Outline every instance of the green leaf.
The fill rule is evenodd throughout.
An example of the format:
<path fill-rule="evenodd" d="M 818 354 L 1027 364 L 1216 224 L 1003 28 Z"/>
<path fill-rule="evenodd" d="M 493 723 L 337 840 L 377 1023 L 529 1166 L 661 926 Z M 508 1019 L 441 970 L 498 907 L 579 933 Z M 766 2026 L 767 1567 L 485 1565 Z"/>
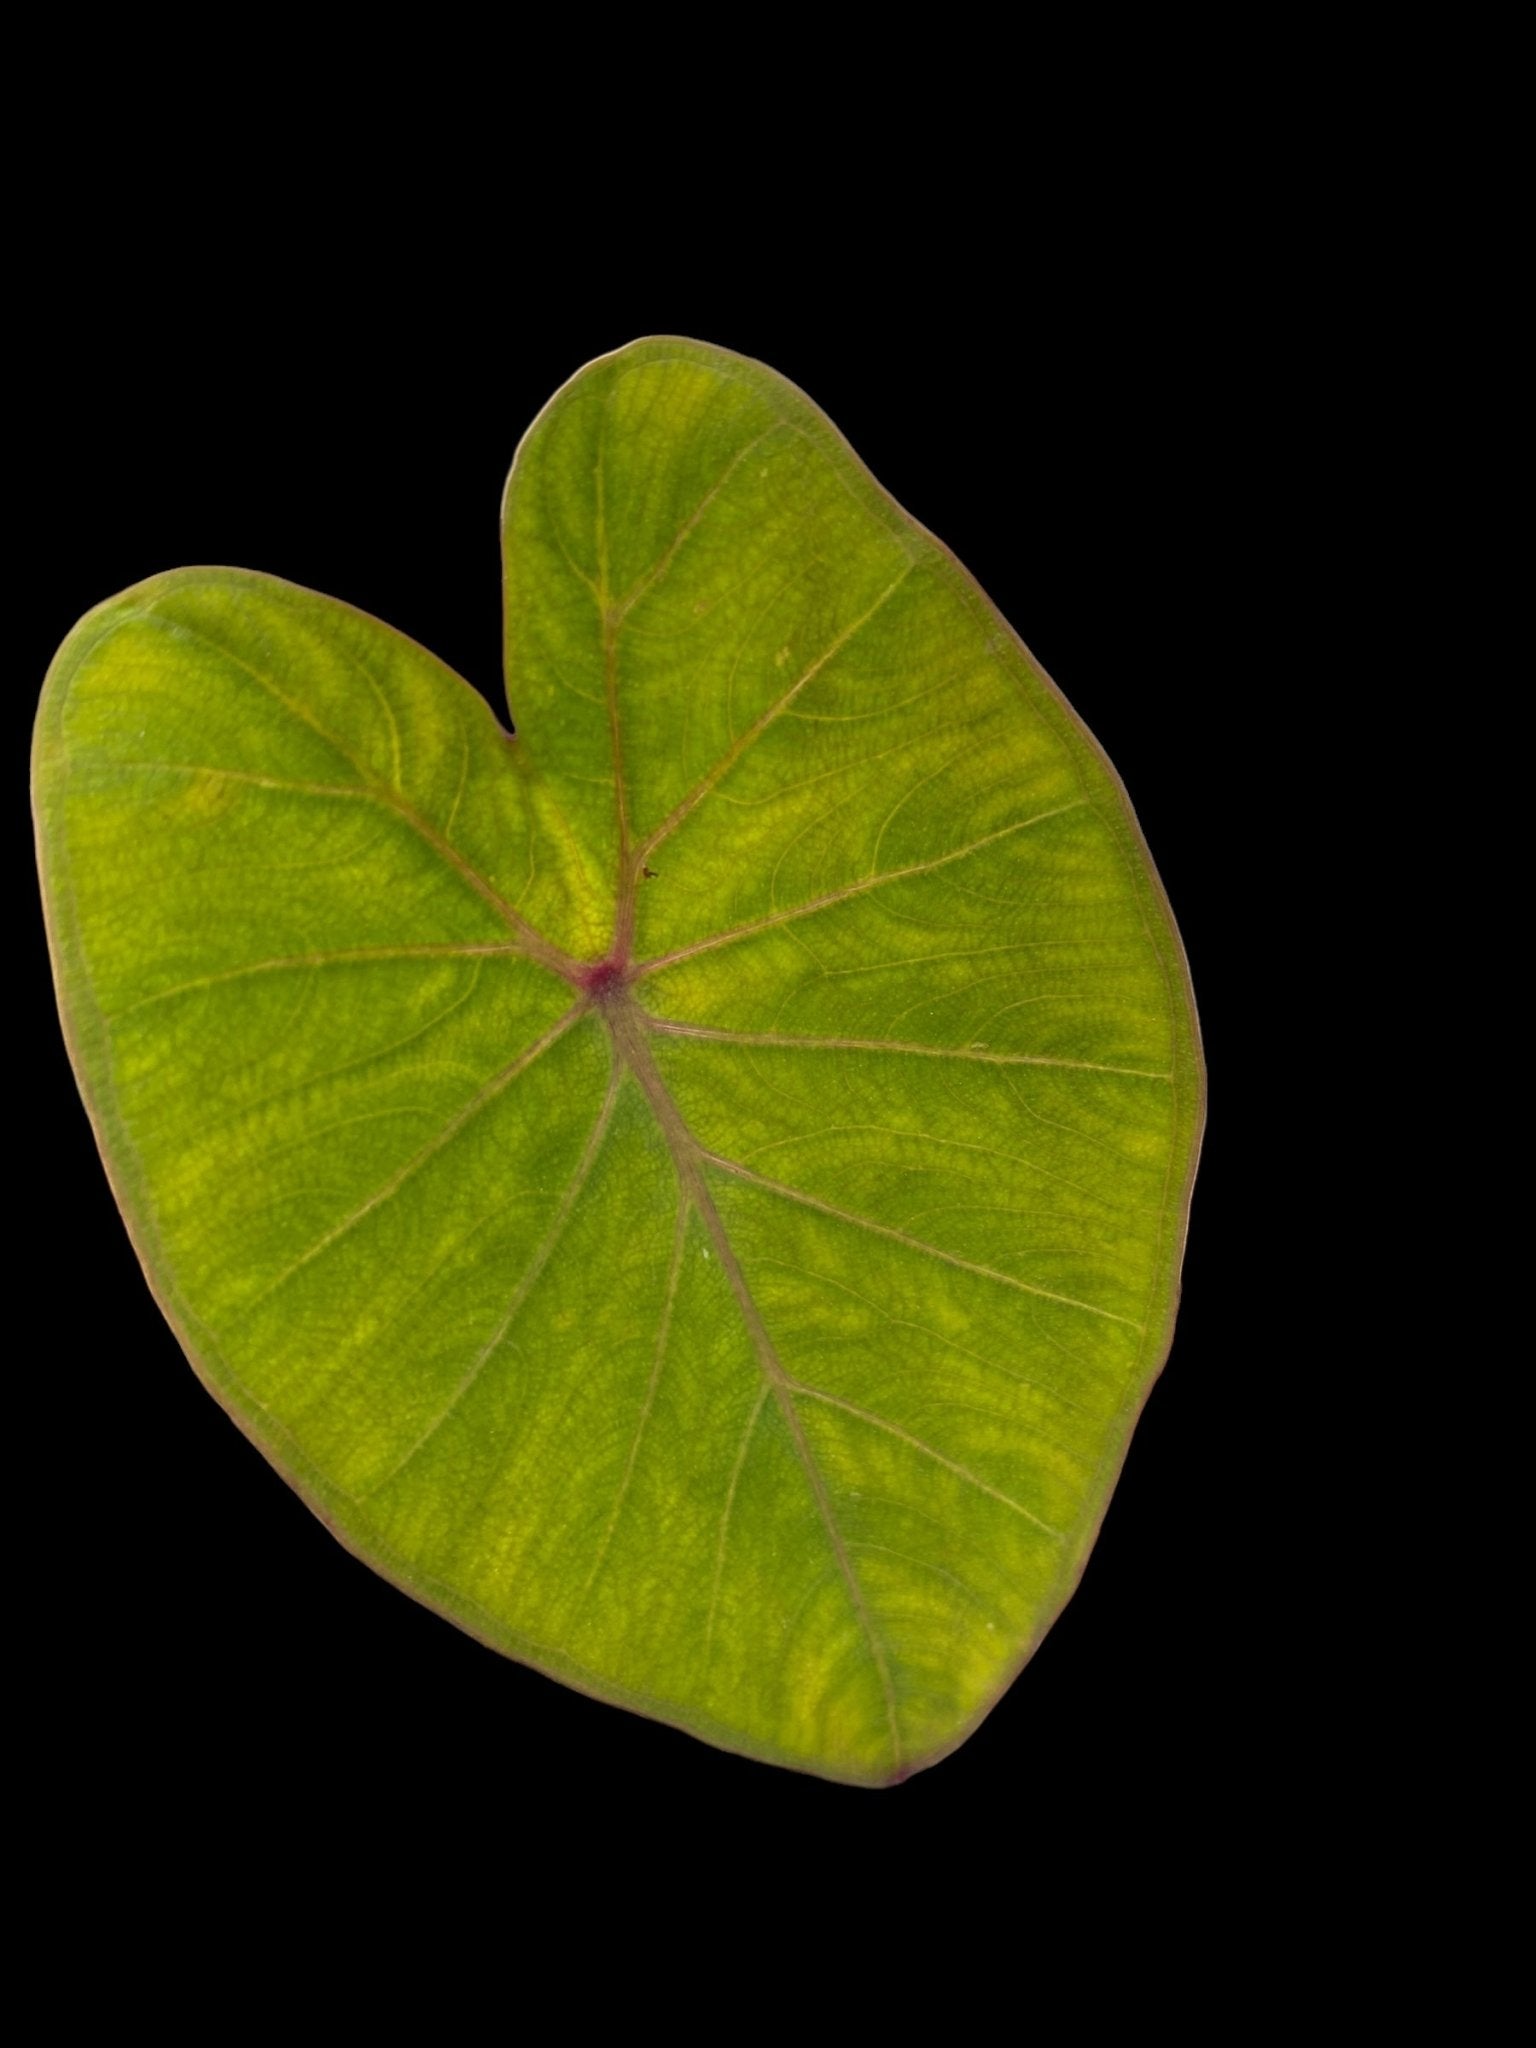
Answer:
<path fill-rule="evenodd" d="M 115 1190 L 155 1293 L 206 1385 L 340 1538 L 386 1576 L 490 1644 L 573 1684 L 748 1754 L 860 1783 L 899 1779 L 962 1741 L 1012 1679 L 1076 1584 L 1141 1404 L 1167 1350 L 1203 1101 L 1196 1027 L 1179 941 L 1123 792 L 1097 747 L 966 573 L 886 497 L 811 403 L 763 366 L 688 341 L 648 340 L 590 365 L 555 397 L 519 449 L 505 501 L 507 667 L 518 738 L 426 651 L 348 606 L 258 574 L 188 569 L 150 580 L 89 614 L 55 660 L 37 723 L 35 790 L 47 911 L 66 1035 Z"/>

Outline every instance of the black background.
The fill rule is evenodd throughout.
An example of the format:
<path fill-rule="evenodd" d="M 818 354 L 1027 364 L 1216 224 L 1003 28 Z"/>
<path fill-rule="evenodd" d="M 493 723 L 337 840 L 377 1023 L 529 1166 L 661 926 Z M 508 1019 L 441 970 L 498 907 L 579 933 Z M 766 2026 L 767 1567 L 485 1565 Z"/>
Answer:
<path fill-rule="evenodd" d="M 1226 950 L 1238 862 L 1218 797 L 1251 656 L 1231 591 L 1253 487 L 1239 480 L 1263 403 L 1203 270 L 1171 268 L 1141 231 L 1004 306 L 991 285 L 938 259 L 925 291 L 865 274 L 798 304 L 788 288 L 618 287 L 516 263 L 472 283 L 454 261 L 341 254 L 289 276 L 282 264 L 181 249 L 175 289 L 140 246 L 98 252 L 88 303 L 57 296 L 32 328 L 18 489 L 25 575 L 10 608 L 24 623 L 10 753 L 16 819 L 32 707 L 51 653 L 80 614 L 119 588 L 177 564 L 227 563 L 274 572 L 362 606 L 425 643 L 501 704 L 497 505 L 515 443 L 538 408 L 585 360 L 646 332 L 686 333 L 763 358 L 819 402 L 898 501 L 956 551 L 1052 674 L 1120 770 L 1184 932 L 1215 1077 L 1205 1167 L 1196 1193 L 1179 1327 L 1082 1586 L 1029 1668 L 962 1751 L 891 1793 L 854 1792 L 719 1754 L 676 1732 L 593 1702 L 498 1657 L 387 1586 L 341 1550 L 203 1392 L 150 1299 L 109 1197 L 53 1018 L 46 951 L 17 831 L 17 925 L 25 937 L 14 1008 L 31 1029 L 19 1136 L 31 1246 L 18 1285 L 50 1306 L 37 1363 L 47 1624 L 35 1671 L 45 1700 L 98 1703 L 73 1771 L 106 1821 L 207 1812 L 238 1834 L 278 1807 L 326 1833 L 451 1826 L 492 1839 L 586 1829 L 616 1841 L 671 1827 L 709 1843 L 923 1844 L 939 1858 L 996 1834 L 1128 1842 L 1223 1827 L 1263 1786 L 1271 1737 L 1252 1586 L 1267 1496 L 1248 1454 L 1265 1422 L 1264 1372 L 1236 1333 L 1248 1224 L 1234 1163 L 1247 1142 L 1222 1083 L 1244 1025 Z"/>

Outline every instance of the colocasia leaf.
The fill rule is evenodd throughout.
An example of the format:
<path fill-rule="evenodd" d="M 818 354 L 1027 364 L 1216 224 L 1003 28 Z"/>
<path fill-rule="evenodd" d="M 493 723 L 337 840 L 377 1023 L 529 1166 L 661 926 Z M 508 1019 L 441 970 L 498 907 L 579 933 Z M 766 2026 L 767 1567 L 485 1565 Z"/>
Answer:
<path fill-rule="evenodd" d="M 151 580 L 88 615 L 54 663 L 37 727 L 36 798 L 48 916 L 67 1036 L 114 1187 L 154 1290 L 200 1376 L 301 1495 L 377 1570 L 495 1647 L 575 1685 L 751 1755 L 861 1783 L 899 1779 L 962 1741 L 1017 1672 L 1077 1581 L 1141 1403 L 1168 1347 L 1203 1094 L 1196 1028 L 1179 941 L 1123 793 L 1096 746 L 965 571 L 887 498 L 812 404 L 761 365 L 686 341 L 648 340 L 590 365 L 554 398 L 519 450 L 505 502 L 507 668 L 516 739 L 429 653 L 346 605 L 258 574 L 186 569 Z"/>

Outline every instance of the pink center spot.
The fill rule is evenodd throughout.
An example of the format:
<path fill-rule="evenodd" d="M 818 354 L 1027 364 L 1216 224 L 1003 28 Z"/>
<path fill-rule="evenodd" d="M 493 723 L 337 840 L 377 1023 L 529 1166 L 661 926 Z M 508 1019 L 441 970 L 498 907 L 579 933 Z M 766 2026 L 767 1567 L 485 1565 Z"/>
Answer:
<path fill-rule="evenodd" d="M 624 964 L 611 956 L 586 968 L 579 977 L 580 986 L 595 1000 L 602 1001 L 617 993 L 624 985 L 627 977 Z"/>

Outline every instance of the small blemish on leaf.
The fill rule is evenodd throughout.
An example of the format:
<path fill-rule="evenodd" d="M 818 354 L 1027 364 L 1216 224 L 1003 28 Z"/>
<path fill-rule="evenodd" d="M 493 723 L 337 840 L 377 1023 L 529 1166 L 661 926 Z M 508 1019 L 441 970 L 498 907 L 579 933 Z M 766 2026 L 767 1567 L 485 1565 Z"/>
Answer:
<path fill-rule="evenodd" d="M 642 878 L 646 880 L 657 878 L 657 871 L 653 870 L 647 865 L 642 865 L 641 872 Z"/>

